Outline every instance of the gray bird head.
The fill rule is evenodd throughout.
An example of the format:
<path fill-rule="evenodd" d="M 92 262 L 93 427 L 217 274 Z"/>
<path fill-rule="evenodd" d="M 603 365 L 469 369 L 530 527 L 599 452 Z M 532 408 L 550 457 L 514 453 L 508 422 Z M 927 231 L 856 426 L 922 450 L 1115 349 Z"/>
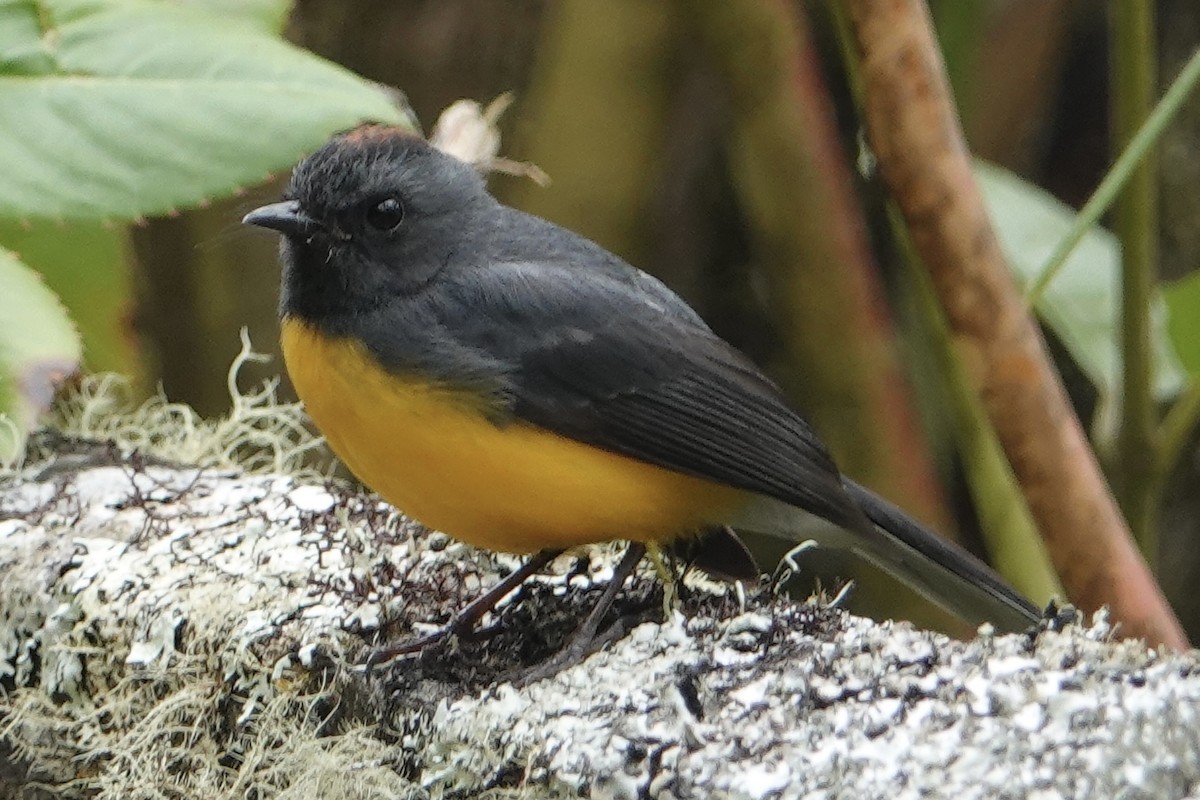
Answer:
<path fill-rule="evenodd" d="M 285 235 L 280 254 L 284 269 L 280 311 L 318 324 L 331 315 L 362 314 L 396 296 L 420 291 L 450 262 L 463 231 L 470 228 L 473 216 L 494 204 L 480 176 L 468 165 L 437 150 L 408 130 L 372 125 L 336 137 L 296 166 L 282 201 L 257 209 L 244 217 L 245 223 L 273 229 Z"/>

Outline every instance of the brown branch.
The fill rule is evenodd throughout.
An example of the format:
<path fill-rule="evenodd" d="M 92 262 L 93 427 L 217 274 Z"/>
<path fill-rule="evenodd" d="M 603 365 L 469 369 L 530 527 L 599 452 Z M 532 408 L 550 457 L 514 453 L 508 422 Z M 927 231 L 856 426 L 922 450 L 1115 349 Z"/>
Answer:
<path fill-rule="evenodd" d="M 909 228 L 914 246 L 928 267 L 968 375 L 980 395 L 1072 601 L 1089 610 L 1108 603 L 1128 634 L 1177 648 L 1186 648 L 1187 640 L 1130 536 L 1006 263 L 972 174 L 969 156 L 953 106 L 926 7 L 920 0 L 848 0 L 849 19 L 859 52 L 865 123 L 882 174 Z"/>

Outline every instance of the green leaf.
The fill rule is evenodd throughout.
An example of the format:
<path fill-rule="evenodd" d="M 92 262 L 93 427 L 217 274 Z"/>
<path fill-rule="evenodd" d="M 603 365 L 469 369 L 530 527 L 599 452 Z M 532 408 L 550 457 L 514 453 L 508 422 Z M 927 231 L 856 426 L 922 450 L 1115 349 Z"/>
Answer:
<path fill-rule="evenodd" d="M 85 363 L 89 370 L 132 375 L 139 369 L 132 331 L 131 313 L 133 305 L 130 270 L 126 262 L 125 239 L 127 232 L 123 227 L 81 222 L 64 225 L 46 222 L 29 226 L 0 219 L 0 244 L 16 253 L 23 263 L 39 273 L 46 285 L 59 297 L 79 331 L 82 340 Z"/>
<path fill-rule="evenodd" d="M 1114 398 L 1119 390 L 1120 358 L 1118 347 L 1120 247 L 1116 237 L 1098 226 L 1083 237 L 1061 272 L 1047 288 L 1035 308 L 1041 320 L 1052 329 L 1105 399 Z M 1006 257 L 1024 285 L 1036 279 L 1045 262 L 1071 226 L 1075 211 L 1040 189 L 995 166 L 976 161 L 975 172 Z M 1166 308 L 1160 297 L 1155 300 L 1152 312 L 1154 320 L 1155 396 L 1162 400 L 1179 393 L 1186 376 L 1166 335 Z"/>
<path fill-rule="evenodd" d="M 227 19 L 232 18 L 267 32 L 279 33 L 283 30 L 292 6 L 291 0 L 173 0 L 182 6 L 203 10 L 211 14 L 219 15 Z"/>
<path fill-rule="evenodd" d="M 0 248 L 0 464 L 10 464 L 22 455 L 27 434 L 36 423 L 38 415 L 50 405 L 57 383 L 77 370 L 81 353 L 79 338 L 57 297 L 42 283 L 38 275 L 20 262 L 13 253 Z"/>
<path fill-rule="evenodd" d="M 1200 375 L 1200 273 L 1193 273 L 1188 276 L 1164 286 L 1163 291 L 1165 301 L 1169 312 L 1169 321 L 1168 328 L 1171 340 L 1182 363 L 1191 375 Z"/>
<path fill-rule="evenodd" d="M 48 43 L 58 72 L 31 76 L 10 69 L 0 73 L 0 216 L 96 219 L 128 219 L 165 212 L 227 194 L 291 165 L 334 133 L 368 120 L 403 124 L 406 118 L 380 87 L 244 23 L 223 21 L 202 11 L 164 3 L 133 0 L 43 0 L 40 41 Z M 17 36 L 11 51 L 24 53 L 30 43 Z"/>
<path fill-rule="evenodd" d="M 41 20 L 37 3 L 32 0 L 0 0 L 0 74 L 31 75 L 50 73 L 56 68 L 48 46 L 42 36 Z"/>

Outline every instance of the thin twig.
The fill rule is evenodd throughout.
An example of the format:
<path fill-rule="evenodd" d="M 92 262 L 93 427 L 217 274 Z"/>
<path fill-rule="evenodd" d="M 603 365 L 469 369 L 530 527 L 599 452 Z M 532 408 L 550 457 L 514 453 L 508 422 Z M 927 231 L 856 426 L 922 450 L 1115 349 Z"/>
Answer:
<path fill-rule="evenodd" d="M 1117 453 L 1112 474 L 1117 494 L 1134 536 L 1151 566 L 1157 563 L 1157 520 L 1153 471 L 1156 412 L 1154 401 L 1150 309 L 1158 268 L 1158 188 L 1156 162 L 1151 148 L 1130 176 L 1126 188 L 1114 205 L 1113 224 L 1122 246 L 1121 324 L 1122 384 Z M 1154 4 L 1140 0 L 1117 0 L 1112 6 L 1110 29 L 1112 124 L 1114 147 L 1119 153 L 1146 119 L 1157 91 Z"/>
<path fill-rule="evenodd" d="M 1094 227 L 1109 209 L 1134 172 L 1200 82 L 1200 49 L 1197 49 L 1142 125 L 1135 134 L 1074 219 L 1072 227 L 1053 252 L 1028 288 L 1026 298 L 1030 307 L 1035 305 L 1049 285 L 1062 270 L 1071 254 L 1086 233 Z"/>

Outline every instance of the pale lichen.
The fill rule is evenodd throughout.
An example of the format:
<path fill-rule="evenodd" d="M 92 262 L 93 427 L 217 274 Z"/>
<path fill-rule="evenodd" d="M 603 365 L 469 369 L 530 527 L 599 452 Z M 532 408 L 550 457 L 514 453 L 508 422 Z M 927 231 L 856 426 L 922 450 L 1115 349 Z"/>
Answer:
<path fill-rule="evenodd" d="M 317 441 L 297 407 L 275 403 L 272 386 L 241 397 L 227 419 L 209 422 L 158 397 L 141 406 L 120 399 L 120 383 L 93 377 L 63 403 L 53 434 L 43 436 L 23 465 L 0 476 L 0 797 L 31 792 L 88 798 L 559 798 L 1052 797 L 1187 797 L 1200 787 L 1200 660 L 1118 640 L 1102 615 L 1089 626 L 1051 624 L 1034 635 L 982 635 L 965 643 L 895 622 L 879 624 L 817 604 L 797 604 L 768 590 L 712 594 L 690 583 L 681 610 L 662 617 L 661 597 L 647 571 L 618 598 L 630 631 L 579 665 L 525 686 L 510 680 L 558 646 L 587 610 L 611 564 L 605 549 L 567 574 L 538 579 L 484 621 L 489 633 L 365 672 L 362 657 L 375 643 L 430 629 L 513 566 L 512 558 L 482 554 L 415 525 L 379 499 L 308 465 Z"/>
<path fill-rule="evenodd" d="M 46 428 L 55 435 L 34 442 L 26 459 L 38 462 L 63 455 L 56 444 L 62 437 L 109 443 L 121 452 L 182 465 L 233 468 L 250 473 L 269 473 L 311 479 L 328 473 L 330 460 L 322 449 L 323 439 L 310 427 L 299 404 L 278 401 L 276 379 L 249 390 L 239 390 L 237 378 L 243 364 L 264 359 L 253 351 L 246 330 L 241 335 L 241 350 L 233 362 L 226 378 L 232 406 L 227 415 L 206 420 L 185 404 L 170 402 L 160 391 L 145 400 L 135 400 L 127 378 L 111 373 L 82 376 L 78 382 L 65 390 L 53 409 Z"/>

